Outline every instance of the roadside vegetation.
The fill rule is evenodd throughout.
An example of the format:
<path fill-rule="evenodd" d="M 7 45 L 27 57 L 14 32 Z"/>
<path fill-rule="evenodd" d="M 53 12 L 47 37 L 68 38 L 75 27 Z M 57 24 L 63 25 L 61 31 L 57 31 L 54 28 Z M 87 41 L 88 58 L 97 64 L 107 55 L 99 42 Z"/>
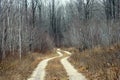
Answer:
<path fill-rule="evenodd" d="M 37 67 L 38 63 L 44 59 L 48 58 L 49 57 L 55 56 L 54 52 L 52 51 L 50 51 L 43 54 L 41 53 L 32 53 L 28 55 L 25 55 L 24 58 L 23 56 L 21 60 L 18 59 L 18 55 L 15 56 L 9 55 L 9 57 L 5 57 L 7 58 L 3 60 L 0 64 L 0 80 L 27 80 L 28 76 L 29 78 L 30 76 L 36 67 Z"/>
<path fill-rule="evenodd" d="M 69 49 L 70 51 L 74 53 L 70 58 L 69 60 L 72 64 L 76 65 L 75 66 L 79 71 L 80 72 L 84 73 L 88 79 L 89 80 L 120 80 L 120 45 L 116 44 L 115 45 L 108 47 L 96 47 L 92 49 L 88 49 L 84 51 L 80 52 L 77 48 L 76 50 L 74 49 Z"/>

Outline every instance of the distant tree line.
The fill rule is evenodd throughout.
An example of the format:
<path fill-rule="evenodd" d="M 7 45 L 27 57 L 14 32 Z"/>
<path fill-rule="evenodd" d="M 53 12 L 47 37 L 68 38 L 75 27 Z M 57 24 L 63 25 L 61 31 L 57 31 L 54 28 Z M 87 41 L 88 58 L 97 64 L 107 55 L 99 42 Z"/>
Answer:
<path fill-rule="evenodd" d="M 108 46 L 117 43 L 119 43 L 120 39 L 120 7 L 120 0 L 78 0 L 75 2 L 70 1 L 72 2 L 70 4 L 66 6 L 67 16 L 65 17 L 69 17 L 68 29 L 66 30 L 66 34 L 64 34 L 64 39 L 66 39 L 66 45 L 68 45 L 76 47 L 80 49 L 80 50 L 88 48 L 92 48 L 96 46 Z"/>
<path fill-rule="evenodd" d="M 20 60 L 25 53 L 37 51 L 46 51 L 51 49 L 55 47 L 75 47 L 81 49 L 91 48 L 97 46 L 108 46 L 115 43 L 119 43 L 120 39 L 120 0 L 80 0 L 72 1 L 72 0 L 64 5 L 60 4 L 60 0 L 51 0 L 47 1 L 41 0 L 0 0 L 0 59 L 4 59 L 8 54 L 14 55 L 19 53 Z"/>

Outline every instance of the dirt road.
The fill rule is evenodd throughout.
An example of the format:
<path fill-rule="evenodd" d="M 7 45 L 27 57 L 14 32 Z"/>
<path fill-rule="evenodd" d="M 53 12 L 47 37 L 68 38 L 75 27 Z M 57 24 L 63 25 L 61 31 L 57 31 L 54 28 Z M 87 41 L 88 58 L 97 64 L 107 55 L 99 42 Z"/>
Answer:
<path fill-rule="evenodd" d="M 67 59 L 69 58 L 72 53 L 68 52 L 69 51 L 65 51 L 58 49 L 57 50 L 57 54 L 60 55 L 52 58 L 46 59 L 40 62 L 37 67 L 33 72 L 33 73 L 29 79 L 27 80 L 44 80 L 45 76 L 47 72 L 45 71 L 46 67 L 48 64 L 48 62 L 54 59 L 59 57 L 63 57 L 63 55 L 65 54 L 69 55 L 66 57 L 61 59 L 60 61 L 63 66 L 64 67 L 66 71 L 68 76 L 69 76 L 69 80 L 88 80 L 84 77 L 86 76 L 84 76 L 75 69 Z M 63 52 L 65 53 L 62 53 Z"/>

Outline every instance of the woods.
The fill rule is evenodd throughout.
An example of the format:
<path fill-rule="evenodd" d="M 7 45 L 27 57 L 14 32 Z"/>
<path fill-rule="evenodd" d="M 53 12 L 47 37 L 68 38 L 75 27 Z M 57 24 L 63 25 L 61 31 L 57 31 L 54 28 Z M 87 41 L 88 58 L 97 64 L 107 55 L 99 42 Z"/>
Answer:
<path fill-rule="evenodd" d="M 108 46 L 115 43 L 119 43 L 120 39 L 120 27 L 119 29 L 120 23 L 120 0 L 83 0 L 69 1 L 63 4 L 63 3 L 57 0 L 43 1 L 45 0 L 0 0 L 0 59 L 4 59 L 8 54 L 14 55 L 19 53 L 19 58 L 21 58 L 25 53 L 37 51 L 46 51 L 51 49 L 55 47 L 75 47 L 81 49 L 81 50 L 89 48 L 92 48 L 96 46 Z"/>

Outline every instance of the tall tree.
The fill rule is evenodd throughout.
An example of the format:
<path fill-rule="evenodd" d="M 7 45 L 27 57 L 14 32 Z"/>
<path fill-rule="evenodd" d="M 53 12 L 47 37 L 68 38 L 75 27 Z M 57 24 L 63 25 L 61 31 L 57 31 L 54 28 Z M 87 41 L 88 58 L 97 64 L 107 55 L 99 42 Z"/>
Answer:
<path fill-rule="evenodd" d="M 32 13 L 32 29 L 31 27 L 32 31 L 30 33 L 30 40 L 29 47 L 31 52 L 32 50 L 33 46 L 32 48 L 33 44 L 33 38 L 34 40 L 33 35 L 33 31 L 35 28 L 35 15 L 37 4 L 37 0 L 33 0 L 31 1 Z"/>

